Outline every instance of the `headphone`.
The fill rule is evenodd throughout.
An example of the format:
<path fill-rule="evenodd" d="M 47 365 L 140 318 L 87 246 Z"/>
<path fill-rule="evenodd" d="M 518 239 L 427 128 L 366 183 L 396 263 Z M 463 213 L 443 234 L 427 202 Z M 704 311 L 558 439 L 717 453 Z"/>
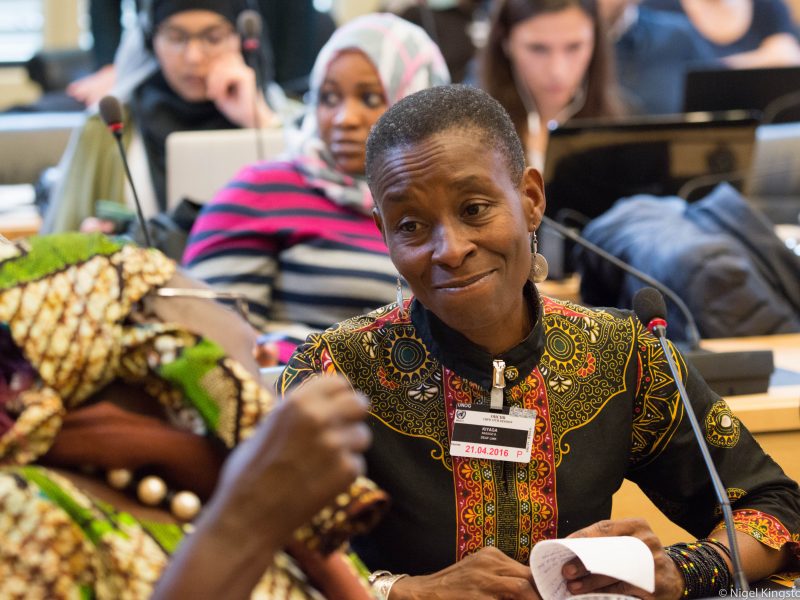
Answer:
<path fill-rule="evenodd" d="M 141 8 L 138 12 L 138 23 L 144 37 L 145 43 L 148 49 L 152 50 L 152 43 L 154 34 L 153 27 L 154 17 L 153 13 L 154 9 L 154 0 L 142 0 L 141 4 Z"/>
<path fill-rule="evenodd" d="M 138 24 L 143 34 L 146 45 L 148 49 L 152 50 L 153 38 L 155 34 L 154 28 L 155 14 L 155 4 L 156 0 L 141 0 L 140 9 L 137 16 Z M 254 9 L 261 14 L 256 0 L 245 0 L 245 6 L 250 8 L 255 7 Z M 236 25 L 235 18 L 232 24 Z"/>

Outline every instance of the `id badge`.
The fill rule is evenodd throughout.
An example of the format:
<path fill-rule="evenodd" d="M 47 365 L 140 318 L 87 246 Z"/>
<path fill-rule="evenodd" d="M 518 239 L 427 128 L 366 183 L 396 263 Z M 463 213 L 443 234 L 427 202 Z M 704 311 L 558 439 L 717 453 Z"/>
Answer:
<path fill-rule="evenodd" d="M 489 407 L 459 404 L 456 408 L 450 451 L 451 456 L 497 460 L 521 463 L 530 463 L 533 433 L 537 413 L 536 409 L 526 409 L 518 407 L 503 407 L 501 411 L 493 411 Z"/>

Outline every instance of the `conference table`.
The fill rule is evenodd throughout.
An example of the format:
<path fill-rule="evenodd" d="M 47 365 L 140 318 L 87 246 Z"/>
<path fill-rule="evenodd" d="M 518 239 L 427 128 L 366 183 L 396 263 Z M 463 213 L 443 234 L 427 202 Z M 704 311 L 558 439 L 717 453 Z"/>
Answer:
<path fill-rule="evenodd" d="M 32 214 L 27 214 L 23 215 L 14 215 L 12 216 L 0 215 L 0 234 L 10 240 L 26 237 L 38 233 L 41 223 L 41 219 L 38 215 Z"/>
<path fill-rule="evenodd" d="M 800 334 L 781 335 L 707 340 L 702 341 L 703 348 L 713 351 L 730 351 L 772 349 L 776 369 L 780 369 L 787 373 L 796 373 L 795 381 L 783 384 L 771 385 L 766 393 L 726 397 L 726 400 L 734 412 L 752 433 L 787 432 L 797 432 L 800 436 Z M 797 458 L 800 459 L 800 444 L 797 448 Z"/>
<path fill-rule="evenodd" d="M 703 348 L 713 351 L 732 351 L 773 349 L 775 368 L 783 371 L 773 376 L 769 389 L 765 393 L 725 397 L 734 413 L 753 434 L 764 450 L 774 458 L 793 479 L 800 481 L 800 334 L 781 335 L 705 340 L 701 344 Z M 646 518 L 664 545 L 695 539 L 662 515 L 636 485 L 626 481 L 614 497 L 613 518 L 641 517 Z M 787 377 L 787 372 L 797 377 Z"/>

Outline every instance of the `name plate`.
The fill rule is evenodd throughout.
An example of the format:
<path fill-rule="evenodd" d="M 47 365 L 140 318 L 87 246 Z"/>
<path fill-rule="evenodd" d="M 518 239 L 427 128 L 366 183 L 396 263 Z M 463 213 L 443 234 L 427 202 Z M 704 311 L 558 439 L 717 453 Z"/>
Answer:
<path fill-rule="evenodd" d="M 458 404 L 456 408 L 450 451 L 451 456 L 497 460 L 521 463 L 530 462 L 533 431 L 537 414 L 536 410 L 516 407 L 504 407 L 500 410 L 492 410 L 487 406 L 464 405 Z"/>

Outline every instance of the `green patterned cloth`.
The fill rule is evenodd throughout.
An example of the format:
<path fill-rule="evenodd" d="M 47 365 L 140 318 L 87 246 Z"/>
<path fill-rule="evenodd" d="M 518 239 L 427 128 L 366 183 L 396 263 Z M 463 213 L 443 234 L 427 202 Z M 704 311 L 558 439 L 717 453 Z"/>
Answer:
<path fill-rule="evenodd" d="M 33 463 L 52 446 L 67 411 L 78 407 L 114 380 L 136 385 L 159 403 L 175 427 L 219 439 L 229 449 L 248 436 L 274 405 L 274 399 L 242 364 L 228 356 L 219 344 L 176 324 L 140 318 L 144 299 L 173 278 L 176 265 L 157 250 L 145 249 L 97 234 L 68 234 L 36 236 L 15 245 L 0 239 L 0 398 L 0 557 L 0 598 L 146 598 L 184 534 L 182 527 L 141 521 L 93 498 L 61 476 Z M 281 552 L 252 595 L 257 598 L 321 598 L 294 562 Z M 338 544 L 347 539 L 355 526 L 345 518 L 330 523 L 345 508 L 335 507 L 296 533 L 308 546 L 329 549 L 322 533 Z M 349 494 L 360 507 L 381 494 L 370 481 L 354 482 Z M 357 580 L 354 563 L 341 561 L 353 580 Z M 209 302 L 208 311 L 228 310 Z"/>

